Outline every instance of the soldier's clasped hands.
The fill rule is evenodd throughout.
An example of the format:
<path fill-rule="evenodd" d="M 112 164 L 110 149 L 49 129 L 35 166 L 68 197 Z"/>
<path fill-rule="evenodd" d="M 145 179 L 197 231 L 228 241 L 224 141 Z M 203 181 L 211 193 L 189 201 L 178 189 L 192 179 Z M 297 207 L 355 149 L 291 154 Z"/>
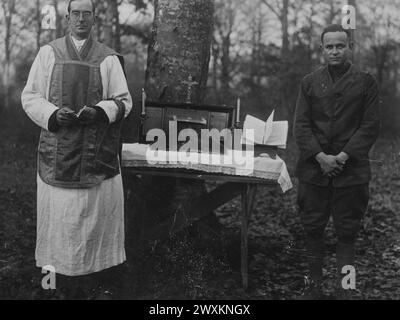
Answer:
<path fill-rule="evenodd" d="M 323 174 L 331 178 L 338 176 L 343 170 L 346 163 L 349 157 L 346 153 L 342 152 L 335 156 L 331 155 L 328 155 L 322 152 L 316 156 L 316 159 L 320 165 L 322 170 Z"/>

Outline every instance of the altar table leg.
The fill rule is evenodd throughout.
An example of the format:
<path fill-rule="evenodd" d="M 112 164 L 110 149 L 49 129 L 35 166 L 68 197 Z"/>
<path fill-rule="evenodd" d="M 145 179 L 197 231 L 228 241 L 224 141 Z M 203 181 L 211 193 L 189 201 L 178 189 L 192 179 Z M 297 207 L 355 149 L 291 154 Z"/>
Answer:
<path fill-rule="evenodd" d="M 256 195 L 257 185 L 255 184 L 246 184 L 241 197 L 242 202 L 241 209 L 241 267 L 242 283 L 245 290 L 248 288 L 248 226 L 251 215 L 253 208 L 255 193 Z"/>

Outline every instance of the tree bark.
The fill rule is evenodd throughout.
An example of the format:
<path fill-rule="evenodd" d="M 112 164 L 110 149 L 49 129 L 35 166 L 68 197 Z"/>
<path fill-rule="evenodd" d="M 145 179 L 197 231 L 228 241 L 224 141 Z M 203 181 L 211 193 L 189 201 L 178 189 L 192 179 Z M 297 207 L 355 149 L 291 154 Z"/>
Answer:
<path fill-rule="evenodd" d="M 58 8 L 58 0 L 53 0 L 53 5 L 55 9 L 56 17 L 56 24 L 55 37 L 57 38 L 61 37 L 63 33 L 62 30 L 62 25 L 61 21 L 62 21 Z"/>
<path fill-rule="evenodd" d="M 231 30 L 229 30 L 227 34 L 222 38 L 222 42 L 221 69 L 221 101 L 218 102 L 222 104 L 222 101 L 226 101 L 226 99 L 228 99 L 230 95 L 230 82 L 231 78 L 230 77 L 231 61 L 230 57 L 231 41 Z"/>
<path fill-rule="evenodd" d="M 220 97 L 218 87 L 218 68 L 219 50 L 219 46 L 215 37 L 213 37 L 212 46 L 212 83 L 213 95 L 214 101 L 219 103 L 220 101 Z"/>
<path fill-rule="evenodd" d="M 105 22 L 104 20 L 103 27 L 104 43 L 108 46 L 113 48 L 114 46 L 113 32 L 114 20 L 114 7 L 116 6 L 115 1 L 116 0 L 107 0 L 106 3 Z"/>
<path fill-rule="evenodd" d="M 15 0 L 2 0 L 2 5 L 5 23 L 5 31 L 4 38 L 5 48 L 4 46 L 5 52 L 5 68 L 3 78 L 3 82 L 5 90 L 4 104 L 4 108 L 7 112 L 10 106 L 10 89 L 11 83 L 10 79 L 11 59 L 11 36 L 12 20 L 15 13 Z"/>
<path fill-rule="evenodd" d="M 119 6 L 120 2 L 115 0 L 107 0 L 106 5 L 107 5 L 105 15 L 105 20 L 103 25 L 104 43 L 108 46 L 114 49 L 118 52 L 122 51 L 121 50 L 121 42 L 120 38 L 121 30 L 120 26 L 118 6 Z"/>
<path fill-rule="evenodd" d="M 352 51 L 351 60 L 354 62 L 358 57 L 357 50 L 358 52 L 357 43 L 357 37 L 356 30 L 352 30 L 350 31 L 351 35 L 351 40 L 354 44 L 353 50 Z M 356 8 L 356 0 L 348 0 L 348 5 L 350 5 Z"/>
<path fill-rule="evenodd" d="M 329 25 L 333 24 L 334 21 L 337 15 L 337 10 L 336 10 L 334 1 L 330 1 L 329 4 L 329 15 L 327 17 L 327 23 L 325 24 Z"/>
<path fill-rule="evenodd" d="M 220 59 L 221 69 L 221 73 L 220 77 L 221 81 L 221 91 L 219 97 L 218 103 L 221 104 L 226 103 L 230 98 L 230 92 L 231 72 L 232 68 L 231 53 L 231 38 L 235 21 L 237 4 L 236 5 L 235 0 L 227 0 L 223 2 L 220 8 L 223 12 L 219 18 L 218 25 L 219 26 L 218 31 L 221 43 L 221 49 L 220 47 L 221 54 Z"/>
<path fill-rule="evenodd" d="M 290 94 L 290 90 L 288 81 L 290 68 L 289 64 L 290 60 L 289 34 L 288 29 L 289 0 L 283 0 L 282 3 L 281 21 L 282 31 L 282 39 L 281 58 L 282 62 L 281 85 L 281 104 L 282 114 L 283 118 L 289 120 L 290 124 L 293 112 L 290 107 L 290 103 L 289 98 Z"/>
<path fill-rule="evenodd" d="M 41 12 L 41 2 L 40 0 L 36 0 L 36 20 L 37 26 L 36 43 L 37 51 L 39 51 L 41 44 L 41 33 L 42 29 L 41 27 L 42 23 Z"/>
<path fill-rule="evenodd" d="M 114 48 L 117 52 L 121 52 L 121 33 L 120 20 L 118 8 L 121 2 L 121 1 L 117 3 L 116 4 L 113 8 L 114 20 L 115 24 L 114 43 Z"/>
<path fill-rule="evenodd" d="M 193 87 L 192 92 L 193 102 L 202 103 L 205 96 L 209 60 L 213 26 L 213 0 L 174 0 L 170 1 L 162 0 L 155 0 L 155 17 L 151 41 L 149 46 L 145 85 L 147 95 L 150 100 L 169 102 L 184 102 L 187 95 L 187 87 L 184 83 L 190 76 L 199 84 Z"/>
<path fill-rule="evenodd" d="M 213 27 L 213 12 L 214 8 L 212 0 L 154 0 L 155 16 L 149 48 L 145 84 L 145 88 L 148 100 L 162 102 L 185 102 L 187 97 L 187 83 L 189 76 L 199 84 L 192 86 L 192 103 L 202 103 L 205 97 Z M 157 178 L 143 177 L 140 182 L 125 178 L 125 183 L 131 191 L 132 198 L 128 200 L 128 230 L 133 226 L 133 232 L 145 233 L 145 229 L 155 226 L 175 214 L 186 206 L 205 189 L 204 185 L 185 180 L 169 178 Z"/>

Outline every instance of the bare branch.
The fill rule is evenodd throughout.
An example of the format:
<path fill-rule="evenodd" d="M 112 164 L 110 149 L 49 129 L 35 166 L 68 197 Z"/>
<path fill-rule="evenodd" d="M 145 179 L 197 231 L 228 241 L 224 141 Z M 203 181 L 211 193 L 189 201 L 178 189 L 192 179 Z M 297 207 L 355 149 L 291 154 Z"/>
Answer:
<path fill-rule="evenodd" d="M 281 21 L 282 13 L 282 11 L 277 2 L 275 2 L 276 6 L 270 4 L 269 0 L 261 0 L 261 3 L 265 4 Z M 278 9 L 278 10 L 276 9 L 277 7 Z"/>

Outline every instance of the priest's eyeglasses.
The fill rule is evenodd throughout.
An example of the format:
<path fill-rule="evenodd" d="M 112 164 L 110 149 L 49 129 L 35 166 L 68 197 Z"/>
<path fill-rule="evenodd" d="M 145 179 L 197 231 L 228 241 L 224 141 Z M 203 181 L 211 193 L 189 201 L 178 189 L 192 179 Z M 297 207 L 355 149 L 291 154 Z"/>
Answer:
<path fill-rule="evenodd" d="M 72 11 L 71 13 L 71 17 L 75 20 L 79 20 L 82 15 L 84 19 L 87 20 L 91 18 L 92 18 L 93 14 L 91 11 Z"/>

